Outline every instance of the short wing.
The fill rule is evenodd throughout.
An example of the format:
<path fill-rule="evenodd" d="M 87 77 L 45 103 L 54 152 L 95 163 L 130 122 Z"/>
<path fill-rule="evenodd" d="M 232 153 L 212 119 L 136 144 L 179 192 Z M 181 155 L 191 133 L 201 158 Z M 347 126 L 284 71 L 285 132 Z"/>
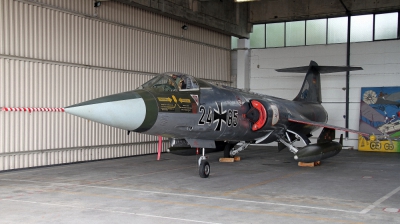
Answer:
<path fill-rule="evenodd" d="M 321 122 L 317 122 L 303 119 L 295 118 L 291 118 L 287 119 L 291 122 L 293 122 L 298 123 L 311 125 L 321 127 L 329 128 L 337 130 L 342 130 L 342 131 L 354 133 L 365 136 L 370 136 L 370 134 L 362 132 L 355 130 L 345 128 L 328 124 Z"/>

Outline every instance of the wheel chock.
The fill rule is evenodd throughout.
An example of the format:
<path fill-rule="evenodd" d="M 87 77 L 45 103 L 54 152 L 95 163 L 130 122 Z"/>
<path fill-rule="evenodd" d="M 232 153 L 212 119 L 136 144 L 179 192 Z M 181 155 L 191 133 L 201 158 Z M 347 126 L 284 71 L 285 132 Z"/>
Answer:
<path fill-rule="evenodd" d="M 219 162 L 234 162 L 234 158 L 221 158 L 220 157 Z"/>
<path fill-rule="evenodd" d="M 304 163 L 306 162 L 298 162 L 298 166 L 303 167 L 311 167 L 318 166 L 322 163 L 319 161 L 315 161 L 317 162 Z"/>
<path fill-rule="evenodd" d="M 237 162 L 241 160 L 240 156 L 234 156 L 234 161 Z"/>

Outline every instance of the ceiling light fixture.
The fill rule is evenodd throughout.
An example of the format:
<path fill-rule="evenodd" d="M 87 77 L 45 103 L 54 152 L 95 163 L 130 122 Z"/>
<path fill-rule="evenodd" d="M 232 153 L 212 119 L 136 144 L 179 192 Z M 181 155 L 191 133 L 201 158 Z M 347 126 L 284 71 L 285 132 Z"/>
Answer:
<path fill-rule="evenodd" d="M 94 3 L 94 7 L 100 7 L 101 5 L 101 1 L 95 1 Z"/>

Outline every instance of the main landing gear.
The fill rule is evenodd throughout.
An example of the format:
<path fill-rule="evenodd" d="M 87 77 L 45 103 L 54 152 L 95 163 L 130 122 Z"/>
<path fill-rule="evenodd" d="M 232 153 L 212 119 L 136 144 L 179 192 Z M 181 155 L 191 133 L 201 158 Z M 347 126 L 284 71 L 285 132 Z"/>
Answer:
<path fill-rule="evenodd" d="M 199 173 L 200 177 L 204 178 L 208 178 L 210 174 L 210 165 L 205 155 L 205 148 L 202 148 L 202 155 L 199 159 L 198 161 L 199 167 Z"/>
<path fill-rule="evenodd" d="M 227 143 L 225 146 L 224 151 L 224 158 L 232 158 L 240 152 L 246 149 L 250 144 L 250 142 L 248 142 L 242 141 L 237 143 L 231 144 Z M 236 145 L 240 147 L 235 148 Z"/>

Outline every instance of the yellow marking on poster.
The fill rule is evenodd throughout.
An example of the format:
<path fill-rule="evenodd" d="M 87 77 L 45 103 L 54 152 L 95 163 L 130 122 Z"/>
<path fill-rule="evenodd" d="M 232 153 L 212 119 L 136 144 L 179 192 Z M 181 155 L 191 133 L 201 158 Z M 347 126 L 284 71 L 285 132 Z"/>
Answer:
<path fill-rule="evenodd" d="M 400 152 L 398 145 L 398 142 L 394 141 L 386 140 L 377 140 L 374 136 L 370 136 L 370 140 L 367 139 L 360 135 L 359 136 L 358 150 L 361 151 L 366 151 L 385 152 Z"/>

